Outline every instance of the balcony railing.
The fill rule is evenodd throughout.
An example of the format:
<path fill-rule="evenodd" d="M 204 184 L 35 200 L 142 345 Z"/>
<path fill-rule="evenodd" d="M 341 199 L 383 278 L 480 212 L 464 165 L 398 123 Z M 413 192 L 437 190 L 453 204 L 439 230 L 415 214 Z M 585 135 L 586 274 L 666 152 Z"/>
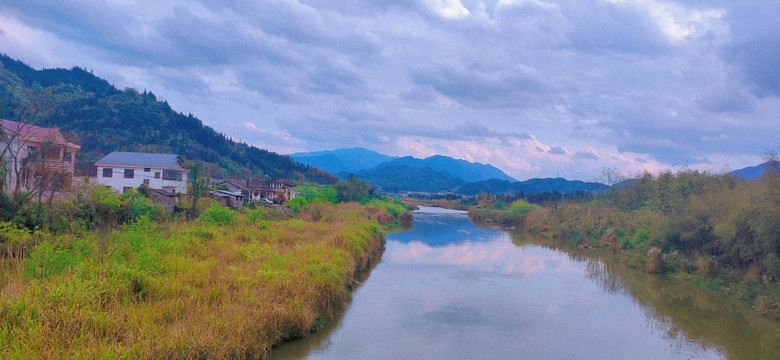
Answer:
<path fill-rule="evenodd" d="M 74 164 L 68 162 L 55 160 L 47 160 L 42 163 L 40 161 L 36 161 L 28 164 L 28 166 L 36 169 L 40 169 L 42 168 L 48 171 L 63 172 L 74 172 Z"/>

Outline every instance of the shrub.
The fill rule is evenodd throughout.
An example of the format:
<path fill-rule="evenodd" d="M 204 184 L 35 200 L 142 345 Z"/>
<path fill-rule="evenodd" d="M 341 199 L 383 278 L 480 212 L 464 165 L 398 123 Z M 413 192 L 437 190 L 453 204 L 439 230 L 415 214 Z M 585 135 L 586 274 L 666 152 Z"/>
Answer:
<path fill-rule="evenodd" d="M 518 199 L 513 202 L 512 203 L 507 211 L 509 214 L 516 215 L 524 215 L 531 211 L 543 208 L 539 205 L 530 203 L 522 199 Z"/>
<path fill-rule="evenodd" d="M 27 254 L 34 245 L 34 239 L 29 229 L 7 222 L 0 222 L 0 257 L 20 258 Z"/>
<path fill-rule="evenodd" d="M 301 209 L 307 205 L 308 203 L 306 199 L 303 197 L 299 196 L 291 199 L 287 201 L 287 207 L 291 210 L 296 213 L 300 213 Z"/>
<path fill-rule="evenodd" d="M 506 209 L 506 206 L 504 202 L 500 200 L 492 204 L 489 208 L 497 210 L 502 210 Z"/>
<path fill-rule="evenodd" d="M 303 185 L 298 187 L 297 190 L 298 196 L 303 197 L 308 203 L 319 202 L 325 202 L 335 204 L 338 202 L 338 195 L 337 191 L 334 187 L 330 186 Z"/>
<path fill-rule="evenodd" d="M 413 226 L 414 222 L 414 217 L 411 212 L 406 211 L 408 212 L 401 213 L 399 216 L 399 221 L 402 228 L 410 228 Z"/>
<path fill-rule="evenodd" d="M 200 216 L 200 220 L 209 223 L 217 225 L 232 225 L 235 221 L 236 215 L 234 211 L 226 207 L 221 206 L 215 203 L 210 207 L 203 211 Z"/>

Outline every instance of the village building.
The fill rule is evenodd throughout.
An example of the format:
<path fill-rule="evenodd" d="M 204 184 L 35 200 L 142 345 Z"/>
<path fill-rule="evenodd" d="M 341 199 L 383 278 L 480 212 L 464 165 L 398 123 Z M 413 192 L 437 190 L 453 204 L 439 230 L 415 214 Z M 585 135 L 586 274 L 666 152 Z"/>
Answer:
<path fill-rule="evenodd" d="M 222 206 L 228 207 L 232 209 L 237 209 L 243 207 L 245 202 L 245 196 L 239 191 L 234 192 L 223 190 L 217 190 L 213 191 L 208 192 L 211 197 L 216 199 L 218 203 Z"/>
<path fill-rule="evenodd" d="M 267 179 L 249 179 L 243 180 L 232 178 L 216 181 L 215 186 L 225 185 L 230 192 L 239 192 L 244 195 L 245 202 L 284 202 L 297 196 L 295 188 L 297 184 L 291 180 L 279 178 Z"/>
<path fill-rule="evenodd" d="M 188 173 L 185 168 L 183 159 L 177 154 L 168 154 L 133 152 L 119 152 L 115 151 L 107 155 L 95 163 L 97 170 L 97 184 L 110 187 L 116 191 L 121 192 L 146 184 L 151 189 L 165 190 L 171 193 L 178 193 L 187 194 Z"/>
<path fill-rule="evenodd" d="M 57 178 L 57 190 L 67 187 L 72 181 L 77 150 L 81 149 L 80 145 L 69 142 L 60 129 L 55 127 L 48 128 L 7 120 L 0 119 L 0 159 L 2 163 L 0 167 L 5 173 L 0 175 L 5 177 L 3 182 L 5 191 L 25 190 L 23 191 L 46 190 L 40 188 L 44 183 L 53 184 Z M 35 180 L 46 180 L 45 182 Z"/>

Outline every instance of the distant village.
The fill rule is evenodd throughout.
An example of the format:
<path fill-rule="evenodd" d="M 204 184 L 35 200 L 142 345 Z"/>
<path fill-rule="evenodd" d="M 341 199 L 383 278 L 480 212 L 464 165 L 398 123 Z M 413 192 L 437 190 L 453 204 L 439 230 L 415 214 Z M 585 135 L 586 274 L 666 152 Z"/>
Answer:
<path fill-rule="evenodd" d="M 144 186 L 148 188 L 148 192 L 152 201 L 172 210 L 177 202 L 188 196 L 188 171 L 181 156 L 173 154 L 113 151 L 92 165 L 80 167 L 77 175 L 76 158 L 80 145 L 69 142 L 59 128 L 48 128 L 7 120 L 0 120 L 0 145 L 2 164 L 5 175 L 3 179 L 3 190 L 8 193 L 26 192 L 44 194 L 48 197 L 63 196 L 87 185 L 105 186 L 121 193 Z M 296 182 L 287 179 L 246 177 L 242 178 L 210 179 L 208 195 L 225 207 L 239 208 L 250 202 L 267 203 L 283 203 L 296 196 Z"/>

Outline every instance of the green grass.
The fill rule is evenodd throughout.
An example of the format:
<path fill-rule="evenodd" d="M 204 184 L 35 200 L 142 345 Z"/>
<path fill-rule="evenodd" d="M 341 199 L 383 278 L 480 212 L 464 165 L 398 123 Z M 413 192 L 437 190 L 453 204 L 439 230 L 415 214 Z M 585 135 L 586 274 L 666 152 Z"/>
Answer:
<path fill-rule="evenodd" d="M 60 235 L 42 240 L 23 261 L 10 261 L 4 265 L 7 278 L 0 285 L 0 358 L 163 358 L 184 359 L 207 358 L 264 358 L 270 347 L 286 338 L 304 335 L 316 327 L 335 305 L 347 300 L 354 275 L 383 250 L 383 234 L 379 224 L 372 220 L 365 207 L 329 205 L 325 216 L 316 221 L 307 218 L 278 220 L 258 209 L 237 213 L 218 207 L 208 208 L 197 222 L 155 222 L 144 216 L 120 229 L 103 233 L 83 231 L 80 236 Z"/>

